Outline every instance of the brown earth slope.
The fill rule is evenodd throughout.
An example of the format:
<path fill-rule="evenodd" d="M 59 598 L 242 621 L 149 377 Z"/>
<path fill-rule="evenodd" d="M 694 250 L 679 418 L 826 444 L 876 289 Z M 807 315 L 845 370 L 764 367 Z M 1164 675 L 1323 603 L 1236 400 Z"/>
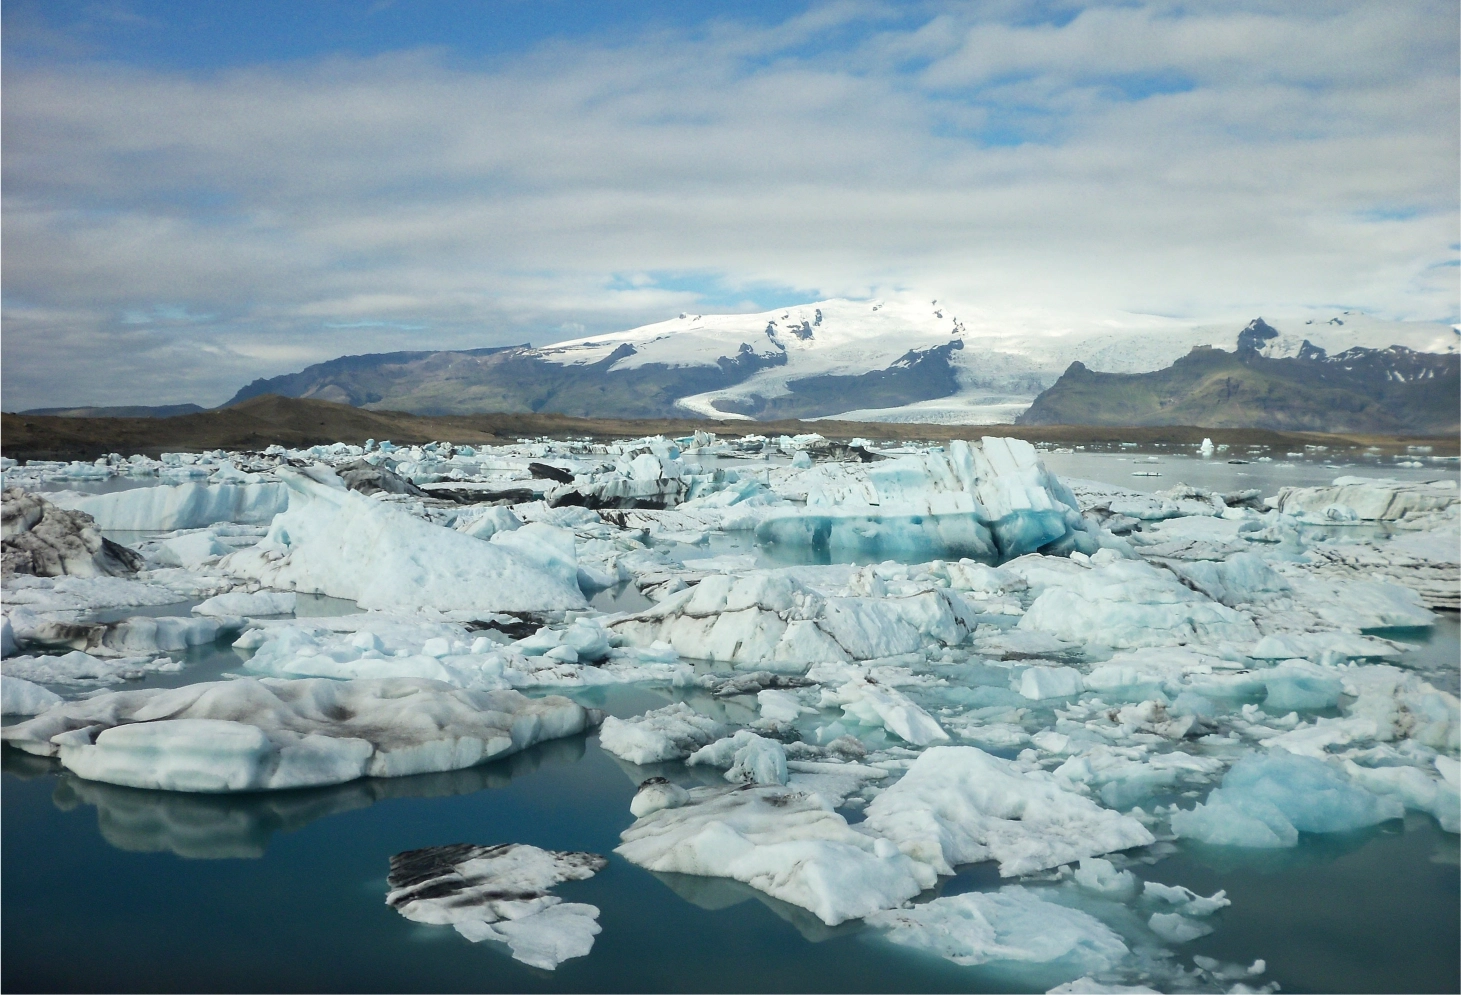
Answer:
<path fill-rule="evenodd" d="M 362 444 L 368 437 L 403 444 L 446 441 L 462 444 L 501 444 L 523 438 L 630 438 L 658 434 L 683 437 L 698 429 L 736 438 L 751 432 L 766 435 L 817 433 L 833 439 L 918 440 L 935 441 L 991 435 L 1070 444 L 1095 445 L 1120 442 L 1175 445 L 1199 443 L 1206 436 L 1218 444 L 1261 445 L 1292 449 L 1312 444 L 1334 448 L 1376 446 L 1388 451 L 1419 443 L 1431 445 L 1437 454 L 1457 454 L 1458 438 L 1345 435 L 1171 426 L 1133 428 L 1055 425 L 1033 426 L 1000 425 L 978 426 L 842 422 L 583 419 L 557 415 L 494 414 L 432 417 L 362 409 L 335 403 L 266 395 L 223 409 L 169 418 L 74 418 L 5 414 L 0 419 L 0 453 L 15 459 L 92 459 L 109 453 L 158 455 L 162 451 L 247 450 L 278 444 L 294 447 L 335 442 Z"/>

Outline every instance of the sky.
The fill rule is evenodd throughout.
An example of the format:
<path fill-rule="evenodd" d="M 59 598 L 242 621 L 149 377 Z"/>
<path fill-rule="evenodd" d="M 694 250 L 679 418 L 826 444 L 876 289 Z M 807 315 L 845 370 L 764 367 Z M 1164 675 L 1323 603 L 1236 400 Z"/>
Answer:
<path fill-rule="evenodd" d="M 1458 6 L 1453 2 L 865 2 L 594 2 L 590 0 L 251 0 L 247 3 L 146 0 L 5 0 L 0 108 L 0 404 L 7 410 L 75 404 L 222 403 L 246 382 L 347 353 L 555 342 L 696 312 L 756 311 L 828 298 L 923 294 L 998 315 L 1044 315 L 1065 327 L 1122 312 L 1198 321 L 1315 309 L 1358 309 L 1394 320 L 1459 320 Z"/>

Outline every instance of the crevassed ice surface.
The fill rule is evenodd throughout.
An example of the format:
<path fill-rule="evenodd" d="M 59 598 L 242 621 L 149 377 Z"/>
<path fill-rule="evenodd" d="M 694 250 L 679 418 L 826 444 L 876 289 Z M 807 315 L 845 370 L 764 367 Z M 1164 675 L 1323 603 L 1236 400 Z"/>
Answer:
<path fill-rule="evenodd" d="M 703 436 L 600 445 L 537 442 L 497 448 L 343 446 L 3 468 L 6 482 L 93 517 L 96 540 L 71 518 L 5 522 L 4 982 L 15 988 L 113 988 L 144 976 L 163 989 L 1049 990 L 1145 989 L 1454 990 L 1457 986 L 1457 514 L 1455 465 L 1426 455 L 1140 450 L 1045 452 L 1004 442 L 889 449 L 874 463 L 817 437 L 729 440 Z M 608 856 L 603 872 L 555 887 L 563 908 L 599 910 L 516 950 L 407 921 L 384 903 L 390 855 L 453 843 L 514 844 Z M 102 534 L 134 551 L 135 571 L 99 549 Z M 11 547 L 48 566 L 40 577 L 12 571 Z M 83 959 L 68 954 L 76 935 L 101 948 Z"/>

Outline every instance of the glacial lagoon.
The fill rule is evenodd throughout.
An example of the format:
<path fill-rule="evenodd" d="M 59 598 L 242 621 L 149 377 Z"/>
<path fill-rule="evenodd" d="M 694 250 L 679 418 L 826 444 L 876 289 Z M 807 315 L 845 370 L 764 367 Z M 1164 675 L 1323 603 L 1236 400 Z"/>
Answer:
<path fill-rule="evenodd" d="M 633 764 L 601 748 L 597 730 L 546 741 L 505 758 L 463 769 L 281 791 L 216 794 L 146 790 L 80 778 L 53 759 L 3 749 L 3 983 L 8 990 L 795 991 L 1044 991 L 1094 972 L 1079 948 L 1066 957 L 960 965 L 851 919 L 831 927 L 806 910 L 731 879 L 644 870 L 616 854 L 640 781 L 660 775 L 684 787 L 726 785 L 720 768 L 672 762 Z M 1114 855 L 1115 867 L 1136 879 L 1225 896 L 1229 904 L 1192 920 L 1210 932 L 1177 942 L 1155 935 L 1144 921 L 1167 908 L 1149 898 L 1114 899 L 1073 879 L 1069 866 L 1003 879 L 992 861 L 960 866 L 914 899 L 917 904 L 1015 886 L 1105 925 L 1130 948 L 1116 981 L 1163 990 L 1229 990 L 1236 984 L 1299 991 L 1454 991 L 1461 986 L 1461 875 L 1456 836 L 1428 812 L 1414 810 L 1347 832 L 1301 832 L 1293 847 L 1256 849 L 1173 838 L 1159 819 L 1154 843 Z M 518 843 L 608 856 L 604 871 L 554 888 L 563 901 L 596 906 L 600 930 L 590 952 L 545 971 L 515 960 L 501 943 L 472 943 L 450 928 L 408 921 L 386 904 L 388 860 L 402 851 L 454 843 Z M 1221 492 L 1323 486 L 1343 475 L 1383 476 L 1410 482 L 1457 479 L 1453 461 L 1400 467 L 1318 454 L 1230 464 L 1225 457 L 1147 451 L 1041 453 L 1045 465 L 1062 478 L 1154 493 L 1180 482 Z M 607 684 L 524 687 L 529 695 L 560 694 L 625 721 L 681 700 L 733 727 L 756 719 L 756 699 L 720 699 L 686 680 L 641 680 Z M 837 556 L 759 544 L 744 530 L 652 540 L 675 564 L 743 557 L 742 569 L 836 563 Z M 1411 646 L 1400 662 L 1435 688 L 1455 696 L 1461 649 L 1456 613 L 1442 612 L 1430 628 L 1386 628 L 1388 640 Z M 173 654 L 182 668 L 136 675 L 125 688 L 175 688 L 243 673 L 248 657 L 225 638 Z M 815 743 L 817 729 L 841 722 L 871 755 L 907 753 L 891 728 L 861 727 L 825 707 L 798 720 L 800 739 Z M 1220 780 L 1215 776 L 1161 785 L 1119 800 L 1118 808 L 1190 807 Z M 1387 540 L 1392 523 L 1330 525 L 1315 520 L 1294 526 L 1319 541 Z M 626 580 L 598 591 L 591 604 L 601 612 L 639 612 L 656 603 Z M 86 622 L 191 615 L 200 598 L 169 604 L 94 611 Z M 1001 679 L 975 649 L 941 660 L 981 688 Z M 1070 701 L 1025 701 L 1024 728 L 1054 728 Z M 293 616 L 326 618 L 357 611 L 348 600 L 301 596 Z M 937 691 L 913 689 L 908 696 L 956 730 L 962 728 Z M 1265 709 L 1260 700 L 1244 725 L 1284 736 L 1282 709 Z M 1014 764 L 1031 744 L 960 737 Z M 1343 718 L 1346 698 L 1303 710 L 1305 722 Z M 694 673 L 728 678 L 754 668 L 691 660 Z M 854 827 L 863 821 L 866 798 L 836 809 Z M 991 631 L 1013 628 L 1019 614 L 980 616 Z M 1140 691 L 1109 690 L 1108 703 L 1140 702 Z M 46 685 L 70 697 L 77 686 Z M 987 709 L 999 695 L 968 703 Z M 146 531 L 110 535 L 139 541 Z"/>

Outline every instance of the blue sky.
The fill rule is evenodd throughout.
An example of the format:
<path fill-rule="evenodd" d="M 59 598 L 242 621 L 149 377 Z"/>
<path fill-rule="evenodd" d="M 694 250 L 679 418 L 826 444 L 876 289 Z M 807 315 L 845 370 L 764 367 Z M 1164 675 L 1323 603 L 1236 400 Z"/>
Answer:
<path fill-rule="evenodd" d="M 758 310 L 834 296 L 925 293 L 987 315 L 1046 313 L 1053 329 L 1133 311 L 1208 320 L 1339 307 L 1404 319 L 1457 320 L 1457 10 L 1454 3 L 1271 2 L 937 3 L 369 2 L 6 2 L 3 7 L 3 403 L 6 409 L 63 403 L 221 402 L 243 383 L 347 352 L 538 343 L 700 311 Z"/>

